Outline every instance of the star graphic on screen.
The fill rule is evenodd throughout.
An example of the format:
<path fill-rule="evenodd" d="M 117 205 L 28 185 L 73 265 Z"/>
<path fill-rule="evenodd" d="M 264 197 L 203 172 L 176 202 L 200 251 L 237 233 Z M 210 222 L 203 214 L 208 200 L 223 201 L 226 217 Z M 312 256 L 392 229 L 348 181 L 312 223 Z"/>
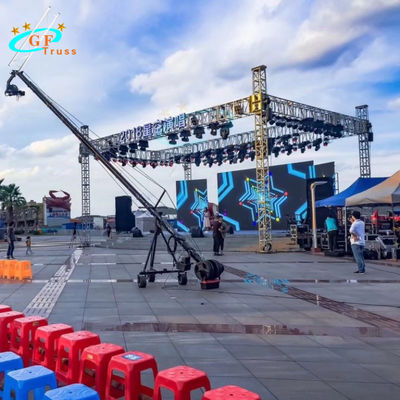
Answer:
<path fill-rule="evenodd" d="M 65 25 L 64 27 L 64 23 L 61 24 L 58 24 L 58 28 L 56 28 L 62 32 L 65 28 L 66 29 Z"/>
<path fill-rule="evenodd" d="M 23 27 L 25 30 L 26 31 L 30 30 L 31 29 L 30 26 L 32 24 L 28 24 L 26 21 L 24 25 L 23 26 Z"/>
<path fill-rule="evenodd" d="M 19 28 L 13 27 L 12 31 L 11 32 L 15 34 L 13 35 L 19 34 Z"/>

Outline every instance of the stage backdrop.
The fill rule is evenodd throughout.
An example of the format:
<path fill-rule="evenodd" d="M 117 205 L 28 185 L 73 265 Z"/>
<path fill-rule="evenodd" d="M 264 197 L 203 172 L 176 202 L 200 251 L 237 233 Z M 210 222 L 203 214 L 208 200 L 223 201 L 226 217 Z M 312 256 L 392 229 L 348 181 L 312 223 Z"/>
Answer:
<path fill-rule="evenodd" d="M 177 217 L 177 222 L 178 228 L 189 233 L 191 227 L 195 226 L 199 227 L 203 227 L 203 211 L 208 206 L 207 189 L 207 179 L 199 179 L 201 180 L 181 181 L 176 181 Z"/>
<path fill-rule="evenodd" d="M 287 229 L 289 218 L 298 222 L 305 220 L 307 213 L 307 179 L 325 176 L 330 177 L 334 176 L 334 162 L 314 166 L 312 161 L 272 166 L 270 170 L 271 193 L 272 199 L 272 229 Z M 236 230 L 257 230 L 257 196 L 255 176 L 255 169 L 218 173 L 218 190 L 219 212 L 223 214 L 226 221 L 233 225 Z"/>

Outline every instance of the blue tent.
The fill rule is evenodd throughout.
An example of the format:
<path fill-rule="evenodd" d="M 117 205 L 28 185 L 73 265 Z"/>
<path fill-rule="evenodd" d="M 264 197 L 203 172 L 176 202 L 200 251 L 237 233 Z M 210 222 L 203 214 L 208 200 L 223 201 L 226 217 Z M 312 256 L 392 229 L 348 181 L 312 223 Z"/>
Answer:
<path fill-rule="evenodd" d="M 387 179 L 388 178 L 358 178 L 353 184 L 343 191 L 337 194 L 338 195 L 331 196 L 325 199 L 320 200 L 316 202 L 316 207 L 344 207 L 347 198 L 361 192 L 365 191 Z"/>

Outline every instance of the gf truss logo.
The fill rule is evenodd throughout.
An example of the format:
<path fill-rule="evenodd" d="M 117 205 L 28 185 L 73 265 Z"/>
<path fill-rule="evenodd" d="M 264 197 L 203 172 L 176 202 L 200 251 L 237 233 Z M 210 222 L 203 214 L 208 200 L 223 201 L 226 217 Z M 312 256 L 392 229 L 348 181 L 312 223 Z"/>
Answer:
<path fill-rule="evenodd" d="M 76 49 L 50 48 L 54 43 L 58 43 L 62 38 L 63 32 L 66 28 L 64 23 L 58 25 L 58 29 L 48 28 L 38 28 L 31 31 L 31 24 L 25 23 L 20 30 L 24 29 L 24 32 L 20 33 L 19 27 L 14 27 L 10 32 L 14 34 L 14 38 L 9 43 L 10 50 L 20 53 L 29 53 L 43 51 L 44 55 L 76 55 L 77 53 Z"/>

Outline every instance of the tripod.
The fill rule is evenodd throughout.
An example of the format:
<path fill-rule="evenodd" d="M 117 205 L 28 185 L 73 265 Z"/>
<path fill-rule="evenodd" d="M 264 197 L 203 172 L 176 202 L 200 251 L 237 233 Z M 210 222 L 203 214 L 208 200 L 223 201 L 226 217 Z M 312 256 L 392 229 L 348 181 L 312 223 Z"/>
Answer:
<path fill-rule="evenodd" d="M 172 247 L 170 242 L 173 237 L 167 239 L 158 220 L 156 220 L 155 227 L 155 231 L 145 263 L 143 270 L 138 274 L 137 278 L 139 287 L 142 288 L 146 287 L 146 281 L 155 282 L 155 274 L 174 273 L 178 273 L 178 281 L 179 285 L 187 285 L 187 275 L 186 271 L 189 270 L 191 265 L 190 261 L 190 257 L 184 257 L 180 260 L 176 259 L 175 255 L 177 248 L 177 243 L 176 239 Z M 154 262 L 158 239 L 160 235 L 166 245 L 168 253 L 172 256 L 174 269 L 169 270 L 168 269 L 158 270 L 154 269 Z M 159 213 L 161 218 L 161 213 Z"/>

